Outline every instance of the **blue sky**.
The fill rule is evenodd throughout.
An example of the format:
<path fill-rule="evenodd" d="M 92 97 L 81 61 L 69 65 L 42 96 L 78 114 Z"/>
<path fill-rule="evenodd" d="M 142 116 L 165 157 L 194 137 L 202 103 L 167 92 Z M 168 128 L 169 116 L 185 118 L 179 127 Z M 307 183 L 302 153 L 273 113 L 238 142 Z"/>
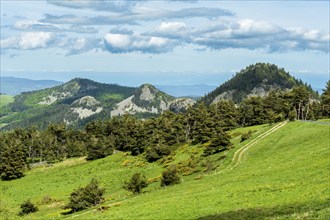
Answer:
<path fill-rule="evenodd" d="M 38 79 L 42 78 L 66 81 L 73 77 L 86 77 L 100 81 L 132 85 L 138 85 L 147 81 L 156 84 L 201 84 L 218 85 L 245 66 L 258 62 L 269 62 L 284 68 L 297 77 L 309 82 L 315 87 L 322 88 L 329 76 L 329 1 L 199 1 L 195 0 L 187 1 L 174 0 L 160 1 L 141 0 L 137 1 L 120 0 L 116 1 L 94 0 L 49 0 L 27 1 L 1 0 L 1 75 L 8 75 Z"/>

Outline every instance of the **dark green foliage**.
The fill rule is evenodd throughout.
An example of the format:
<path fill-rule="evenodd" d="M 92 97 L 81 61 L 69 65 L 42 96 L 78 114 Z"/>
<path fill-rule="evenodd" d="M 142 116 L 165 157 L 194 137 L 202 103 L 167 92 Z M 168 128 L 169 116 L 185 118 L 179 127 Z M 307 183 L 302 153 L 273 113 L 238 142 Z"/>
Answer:
<path fill-rule="evenodd" d="M 139 173 L 134 173 L 130 180 L 124 183 L 124 184 L 123 188 L 134 193 L 134 194 L 138 194 L 141 193 L 142 189 L 148 186 L 148 183 L 146 177 L 142 174 L 138 172 Z"/>
<path fill-rule="evenodd" d="M 5 135 L 1 135 L 0 146 L 0 157 L 1 161 L 0 168 L 0 175 L 2 180 L 10 180 L 20 178 L 24 175 L 24 171 L 28 168 L 27 158 L 28 160 L 27 150 L 23 144 L 29 139 L 28 135 L 26 131 L 22 129 L 16 129 L 16 130 Z"/>
<path fill-rule="evenodd" d="M 228 150 L 228 148 L 231 144 L 230 145 L 229 137 L 227 134 L 223 133 L 218 135 L 217 136 L 212 138 L 209 144 L 205 149 L 203 155 L 206 156 L 222 152 L 223 151 Z"/>
<path fill-rule="evenodd" d="M 80 188 L 71 193 L 70 197 L 69 202 L 65 207 L 65 209 L 71 209 L 71 212 L 75 212 L 80 211 L 99 204 L 104 200 L 103 195 L 105 191 L 104 189 L 99 187 L 99 183 L 96 179 L 92 179 L 89 184 L 85 187 L 84 188 Z"/>
<path fill-rule="evenodd" d="M 324 91 L 321 96 L 321 101 L 322 115 L 325 117 L 330 117 L 330 79 L 327 83 L 326 88 L 325 87 Z"/>
<path fill-rule="evenodd" d="M 170 185 L 172 185 L 180 183 L 181 180 L 176 167 L 171 167 L 166 170 L 162 172 L 161 185 L 162 187 Z"/>
<path fill-rule="evenodd" d="M 252 134 L 252 132 L 250 129 L 247 133 L 243 133 L 241 136 L 241 142 L 242 142 L 251 138 Z"/>
<path fill-rule="evenodd" d="M 295 121 L 297 118 L 297 114 L 295 110 L 291 110 L 289 113 L 288 117 L 289 121 Z"/>
<path fill-rule="evenodd" d="M 103 158 L 113 153 L 114 145 L 114 141 L 112 137 L 111 136 L 107 137 L 102 136 L 104 137 L 97 138 L 94 136 L 93 135 L 90 139 L 89 143 L 87 146 L 87 160 L 93 160 Z"/>
<path fill-rule="evenodd" d="M 171 152 L 169 146 L 163 145 L 157 145 L 155 146 L 151 146 L 147 149 L 146 154 L 146 158 L 148 162 L 153 162 L 158 160 L 165 156 L 169 155 Z"/>
<path fill-rule="evenodd" d="M 21 211 L 19 213 L 20 216 L 26 215 L 31 213 L 36 212 L 38 211 L 38 207 L 31 202 L 30 199 L 25 201 L 20 205 Z"/>

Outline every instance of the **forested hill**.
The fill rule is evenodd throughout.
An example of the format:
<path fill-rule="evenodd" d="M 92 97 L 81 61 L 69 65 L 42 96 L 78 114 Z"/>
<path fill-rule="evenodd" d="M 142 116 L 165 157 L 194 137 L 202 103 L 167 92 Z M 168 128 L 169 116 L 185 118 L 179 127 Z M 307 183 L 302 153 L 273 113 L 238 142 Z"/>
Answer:
<path fill-rule="evenodd" d="M 119 102 L 134 94 L 136 88 L 120 86 L 115 84 L 109 84 L 99 83 L 88 79 L 76 78 L 62 85 L 37 91 L 23 93 L 19 95 L 15 96 L 14 102 L 1 109 L 1 113 L 0 124 L 5 124 L 4 128 L 8 129 L 18 127 L 30 126 L 34 124 L 40 127 L 47 127 L 49 123 L 59 123 L 64 122 L 69 125 L 75 125 L 79 124 L 83 125 L 97 116 L 100 117 L 108 113 Z"/>
<path fill-rule="evenodd" d="M 208 104 L 215 103 L 222 99 L 230 99 L 237 103 L 241 102 L 245 97 L 255 95 L 260 96 L 264 96 L 272 90 L 277 89 L 284 90 L 291 89 L 295 86 L 303 85 L 313 94 L 315 94 L 310 85 L 305 84 L 300 80 L 296 79 L 283 69 L 273 64 L 265 63 L 258 63 L 249 66 L 237 73 L 234 77 L 222 84 L 213 91 L 206 95 L 200 100 Z"/>
<path fill-rule="evenodd" d="M 64 123 L 72 127 L 82 127 L 92 120 L 108 118 L 112 116 L 122 115 L 127 113 L 132 114 L 139 118 L 145 118 L 158 115 L 165 111 L 170 109 L 175 112 L 179 112 L 183 111 L 196 102 L 188 98 L 175 98 L 159 90 L 152 85 L 148 84 L 141 85 L 139 88 L 119 86 L 121 85 L 99 83 L 88 79 L 76 78 L 62 85 L 42 90 L 30 92 L 26 92 L 16 96 L 13 102 L 5 106 L 0 108 L 0 128 L 5 129 L 11 129 L 19 127 L 28 127 L 32 125 L 36 125 L 41 128 L 46 128 L 51 123 Z"/>

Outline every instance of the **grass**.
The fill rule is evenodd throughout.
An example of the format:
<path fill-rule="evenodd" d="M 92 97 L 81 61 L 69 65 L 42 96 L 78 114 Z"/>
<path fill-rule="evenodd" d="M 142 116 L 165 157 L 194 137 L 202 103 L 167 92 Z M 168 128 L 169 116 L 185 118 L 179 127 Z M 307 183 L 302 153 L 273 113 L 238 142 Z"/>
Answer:
<path fill-rule="evenodd" d="M 14 100 L 14 97 L 10 95 L 0 95 L 0 108 L 9 104 L 10 102 L 11 104 Z"/>
<path fill-rule="evenodd" d="M 211 159 L 218 166 L 218 170 L 203 175 L 196 173 L 189 176 L 184 176 L 181 184 L 160 189 L 159 182 L 152 183 L 141 195 L 135 196 L 122 189 L 122 183 L 132 175 L 135 171 L 142 170 L 148 178 L 157 177 L 164 168 L 158 163 L 147 164 L 141 157 L 133 157 L 120 153 L 95 161 L 87 162 L 82 158 L 73 159 L 48 167 L 39 167 L 31 170 L 21 179 L 8 182 L 1 182 L 1 214 L 6 218 L 18 218 L 19 205 L 28 198 L 38 204 L 39 211 L 22 219 L 63 219 L 67 218 L 80 219 L 229 219 L 330 219 L 330 209 L 329 168 L 330 162 L 329 137 L 329 125 L 298 122 L 291 122 L 254 145 L 245 153 L 239 166 L 234 169 L 217 174 L 220 170 L 229 165 L 234 152 L 259 134 L 269 129 L 269 125 L 258 126 L 238 129 L 231 133 L 235 147 L 229 152 L 224 160 L 217 161 L 218 155 L 213 155 Z M 62 215 L 62 207 L 68 200 L 69 194 L 79 186 L 85 186 L 92 177 L 96 177 L 106 189 L 106 200 L 102 205 L 102 209 L 92 209 L 69 215 Z M 202 146 L 191 147 L 183 146 L 178 148 L 178 152 L 169 163 L 183 162 L 189 159 L 189 154 L 199 155 L 202 150 Z M 240 144 L 239 134 L 250 130 L 255 130 L 252 138 Z M 48 204 L 42 204 L 43 198 L 47 195 L 54 199 Z"/>

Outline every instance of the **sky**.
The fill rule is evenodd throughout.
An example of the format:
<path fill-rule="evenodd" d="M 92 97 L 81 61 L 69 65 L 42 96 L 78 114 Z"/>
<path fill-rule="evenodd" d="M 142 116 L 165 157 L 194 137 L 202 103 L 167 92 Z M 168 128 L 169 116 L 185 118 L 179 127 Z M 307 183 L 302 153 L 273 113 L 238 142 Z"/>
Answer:
<path fill-rule="evenodd" d="M 323 88 L 329 77 L 329 43 L 330 39 L 329 30 L 330 24 L 329 1 L 240 1 L 170 0 L 160 1 L 140 0 L 136 1 L 120 0 L 116 1 L 96 0 L 43 0 L 29 1 L 1 0 L 1 76 L 12 76 L 36 79 L 52 79 L 62 81 L 67 81 L 74 77 L 84 77 L 103 82 L 134 86 L 147 82 L 160 85 L 188 85 L 199 84 L 218 85 L 227 80 L 235 73 L 249 65 L 259 62 L 268 62 L 282 67 L 296 77 L 308 82 L 315 88 Z"/>

